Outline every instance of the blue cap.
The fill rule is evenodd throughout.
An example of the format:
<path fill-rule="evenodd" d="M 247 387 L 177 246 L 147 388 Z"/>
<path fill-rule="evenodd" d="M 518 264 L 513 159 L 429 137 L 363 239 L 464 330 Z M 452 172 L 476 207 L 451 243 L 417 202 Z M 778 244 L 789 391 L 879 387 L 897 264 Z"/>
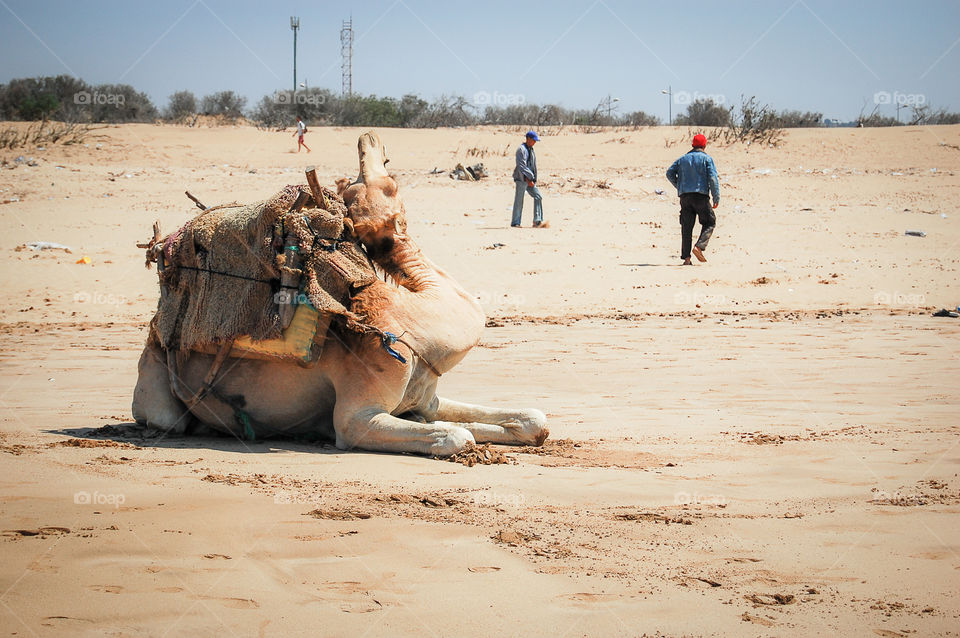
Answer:
<path fill-rule="evenodd" d="M 540 139 L 536 132 L 532 130 L 531 130 L 526 133 L 526 138 L 531 138 L 535 141 L 540 141 Z"/>

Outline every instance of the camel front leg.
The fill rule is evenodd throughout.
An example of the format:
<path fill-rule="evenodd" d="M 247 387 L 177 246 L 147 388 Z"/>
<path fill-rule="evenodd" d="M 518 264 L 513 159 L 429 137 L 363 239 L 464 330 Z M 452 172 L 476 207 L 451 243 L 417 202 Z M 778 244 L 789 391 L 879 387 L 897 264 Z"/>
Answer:
<path fill-rule="evenodd" d="M 368 408 L 358 409 L 342 408 L 338 403 L 334 417 L 337 447 L 344 450 L 358 448 L 373 451 L 414 453 L 435 456 L 449 456 L 461 451 L 476 440 L 468 429 L 457 424 L 440 422 L 422 423 L 398 418 L 379 408 Z"/>
<path fill-rule="evenodd" d="M 541 445 L 550 434 L 546 424 L 546 417 L 541 411 L 534 409 L 511 409 L 493 408 L 454 401 L 436 396 L 430 414 L 424 416 L 439 422 L 450 422 L 457 423 L 472 433 L 477 442 L 522 445 Z"/>

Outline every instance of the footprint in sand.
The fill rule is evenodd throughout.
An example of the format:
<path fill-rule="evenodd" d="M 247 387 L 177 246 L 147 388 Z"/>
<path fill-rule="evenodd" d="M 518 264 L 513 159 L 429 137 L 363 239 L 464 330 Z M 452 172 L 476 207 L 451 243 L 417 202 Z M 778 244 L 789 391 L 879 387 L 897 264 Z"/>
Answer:
<path fill-rule="evenodd" d="M 562 598 L 575 602 L 593 603 L 606 602 L 617 599 L 618 596 L 611 594 L 602 594 L 586 592 L 579 592 L 560 596 Z"/>
<path fill-rule="evenodd" d="M 167 587 L 160 587 L 155 590 L 162 593 L 179 593 L 185 590 L 181 587 L 175 586 L 169 586 Z"/>
<path fill-rule="evenodd" d="M 117 594 L 122 592 L 124 588 L 118 585 L 88 585 L 87 589 L 98 592 L 105 593 Z"/>
<path fill-rule="evenodd" d="M 226 607 L 237 609 L 256 609 L 260 607 L 259 603 L 253 599 L 229 597 L 225 598 L 210 596 L 200 596 L 200 600 L 207 600 L 219 602 L 221 604 Z"/>
<path fill-rule="evenodd" d="M 468 571 L 475 573 L 482 573 L 495 572 L 500 570 L 500 567 L 492 566 L 476 566 L 474 567 L 468 567 Z"/>
<path fill-rule="evenodd" d="M 379 611 L 383 608 L 383 605 L 375 599 L 370 599 L 368 600 L 345 602 L 341 603 L 340 606 L 341 611 L 348 613 L 367 613 Z"/>

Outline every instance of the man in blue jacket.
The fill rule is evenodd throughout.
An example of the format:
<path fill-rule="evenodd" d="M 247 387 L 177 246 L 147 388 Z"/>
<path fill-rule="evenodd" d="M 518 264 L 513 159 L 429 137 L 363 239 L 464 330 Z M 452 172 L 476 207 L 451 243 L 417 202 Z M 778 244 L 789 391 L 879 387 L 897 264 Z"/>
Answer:
<path fill-rule="evenodd" d="M 717 171 L 712 158 L 704 152 L 707 140 L 704 135 L 698 134 L 693 137 L 692 150 L 674 162 L 666 172 L 666 177 L 677 189 L 681 204 L 680 219 L 682 238 L 681 256 L 684 265 L 692 265 L 690 258 L 691 252 L 703 263 L 707 258 L 703 255 L 716 224 L 716 216 L 711 208 L 708 194 L 713 196 L 713 210 L 719 206 L 719 180 Z M 702 228 L 697 243 L 691 249 L 693 228 L 698 217 Z"/>
<path fill-rule="evenodd" d="M 533 148 L 535 144 L 540 139 L 536 132 L 531 130 L 527 132 L 525 141 L 516 151 L 516 167 L 513 173 L 513 178 L 515 182 L 515 196 L 512 214 L 511 227 L 520 227 L 525 190 L 534 198 L 533 227 L 540 227 L 543 221 L 542 198 L 540 191 L 536 186 L 537 174 L 536 158 Z"/>

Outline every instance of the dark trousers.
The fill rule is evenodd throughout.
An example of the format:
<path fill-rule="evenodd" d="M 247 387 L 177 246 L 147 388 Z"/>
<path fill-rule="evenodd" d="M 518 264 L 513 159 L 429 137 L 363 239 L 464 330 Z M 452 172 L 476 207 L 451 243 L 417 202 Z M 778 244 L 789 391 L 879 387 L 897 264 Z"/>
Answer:
<path fill-rule="evenodd" d="M 681 209 L 679 218 L 681 226 L 682 240 L 681 258 L 685 260 L 691 257 L 693 228 L 698 218 L 701 225 L 701 231 L 696 246 L 701 250 L 705 250 L 716 224 L 716 216 L 710 205 L 709 196 L 701 193 L 685 193 L 680 196 Z"/>

